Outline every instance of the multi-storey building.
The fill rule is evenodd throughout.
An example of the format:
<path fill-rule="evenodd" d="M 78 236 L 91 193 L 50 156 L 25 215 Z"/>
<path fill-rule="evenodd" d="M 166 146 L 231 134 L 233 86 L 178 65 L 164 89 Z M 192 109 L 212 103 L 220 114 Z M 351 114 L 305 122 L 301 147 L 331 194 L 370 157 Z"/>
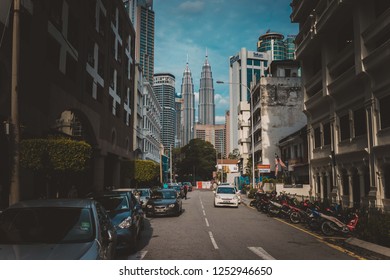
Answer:
<path fill-rule="evenodd" d="M 169 149 L 172 145 L 173 148 L 175 144 L 176 117 L 175 102 L 175 75 L 168 73 L 158 73 L 154 75 L 154 83 L 153 88 L 157 98 L 161 106 L 162 110 L 161 119 L 160 118 L 161 126 L 161 141 L 165 149 Z"/>
<path fill-rule="evenodd" d="M 133 24 L 137 35 L 135 44 L 136 48 L 136 61 L 139 62 L 145 78 L 149 83 L 149 84 L 153 84 L 154 66 L 154 53 L 155 21 L 155 14 L 153 8 L 153 0 L 123 0 L 125 7 L 128 11 L 129 17 Z"/>
<path fill-rule="evenodd" d="M 181 88 L 181 92 L 183 100 L 182 115 L 182 126 L 181 130 L 182 136 L 182 146 L 187 145 L 194 137 L 195 112 L 195 103 L 194 86 L 191 72 L 187 61 L 186 67 L 183 73 L 182 83 Z"/>
<path fill-rule="evenodd" d="M 243 47 L 240 52 L 234 56 L 230 57 L 229 78 L 230 110 L 230 121 L 229 146 L 230 150 L 229 153 L 233 152 L 233 150 L 238 149 L 243 160 L 242 162 L 245 167 L 249 156 L 249 154 L 251 141 L 249 132 L 250 126 L 250 87 L 252 81 L 259 81 L 262 76 L 268 76 L 268 69 L 269 57 L 267 53 L 248 51 Z"/>
<path fill-rule="evenodd" d="M 196 124 L 195 127 L 195 138 L 198 138 L 211 143 L 213 145 L 220 157 L 226 157 L 225 152 L 224 154 L 225 148 L 225 126 L 224 124 L 216 125 L 208 125 Z"/>
<path fill-rule="evenodd" d="M 121 186 L 121 162 L 132 157 L 133 128 L 130 120 L 134 101 L 135 49 L 135 32 L 121 1 L 86 1 L 82 3 L 67 0 L 55 1 L 43 1 L 25 1 L 22 6 L 20 31 L 21 53 L 19 84 L 19 118 L 23 129 L 21 135 L 22 139 L 44 137 L 51 133 L 64 133 L 76 139 L 84 139 L 94 148 L 90 171 L 76 183 L 80 194 L 93 190 L 103 190 L 104 186 Z M 0 30 L 5 31 L 0 51 L 0 118 L 2 123 L 10 118 L 11 80 L 11 49 L 12 25 L 6 22 L 6 13 L 0 13 Z M 0 168 L 0 180 L 3 187 L 1 197 L 8 198 L 10 166 L 8 162 L 11 149 L 10 142 L 3 139 L 10 139 L 9 131 L 0 129 Z M 54 196 L 50 191 L 46 192 L 36 176 L 25 181 L 26 176 L 21 176 L 21 199 L 31 198 L 45 192 L 45 195 Z M 0 1 L 0 11 L 9 11 L 8 1 Z"/>
<path fill-rule="evenodd" d="M 182 118 L 183 98 L 180 96 L 176 96 L 175 99 L 176 119 L 176 126 L 175 143 L 175 147 L 179 147 L 178 148 L 182 147 Z"/>
<path fill-rule="evenodd" d="M 158 163 L 161 161 L 160 155 L 161 137 L 161 121 L 160 119 L 162 111 L 162 108 L 155 94 L 151 85 L 146 81 L 144 81 L 143 90 L 143 103 L 141 108 L 143 117 L 142 120 L 143 124 L 142 126 L 143 142 L 142 151 L 143 159 L 148 160 L 152 160 Z"/>
<path fill-rule="evenodd" d="M 280 140 L 302 128 L 307 122 L 305 114 L 303 112 L 303 95 L 301 83 L 301 79 L 298 75 L 299 63 L 292 61 L 273 61 L 271 64 L 272 73 L 271 77 L 262 77 L 252 90 L 252 102 L 253 108 L 251 118 L 253 121 L 253 136 L 254 160 L 255 164 L 271 164 L 271 171 L 275 171 L 275 154 L 279 156 L 279 148 L 277 144 Z M 250 149 L 252 154 L 252 146 Z"/>
<path fill-rule="evenodd" d="M 211 67 L 208 61 L 208 57 L 206 53 L 206 58 L 203 66 L 202 67 L 199 92 L 198 118 L 198 123 L 203 124 L 215 124 L 215 112 L 214 95 L 214 91 L 212 74 Z"/>
<path fill-rule="evenodd" d="M 268 31 L 267 33 L 260 36 L 257 43 L 257 52 L 263 52 L 268 53 L 271 61 L 280 60 L 294 60 L 295 45 L 294 41 L 295 39 L 295 35 L 288 35 L 285 40 L 285 36 L 279 33 L 273 32 Z"/>
<path fill-rule="evenodd" d="M 304 1 L 292 0 L 291 5 L 292 9 L 291 22 L 299 23 L 300 29 L 295 41 L 297 45 L 296 56 L 301 61 L 304 90 L 304 109 L 308 118 L 310 178 L 314 193 L 321 198 L 328 198 L 342 202 L 344 206 L 373 205 L 389 209 L 390 202 L 390 83 L 388 67 L 390 60 L 390 36 L 388 31 L 390 27 L 390 1 L 386 0 L 367 1 L 363 0 L 347 1 L 326 0 Z"/>

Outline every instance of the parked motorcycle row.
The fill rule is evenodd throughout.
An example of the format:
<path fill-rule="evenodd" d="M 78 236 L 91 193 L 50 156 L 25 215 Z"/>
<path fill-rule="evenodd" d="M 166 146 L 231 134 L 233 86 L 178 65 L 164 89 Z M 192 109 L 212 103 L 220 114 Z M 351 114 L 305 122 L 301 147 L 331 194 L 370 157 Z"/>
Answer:
<path fill-rule="evenodd" d="M 271 217 L 276 217 L 283 218 L 294 224 L 305 224 L 305 226 L 314 231 L 320 231 L 327 236 L 332 236 L 336 234 L 348 235 L 352 234 L 356 229 L 359 219 L 357 212 L 351 209 L 342 209 L 340 205 L 337 204 L 330 207 L 320 207 L 320 203 L 316 201 L 305 200 L 299 201 L 295 196 L 291 197 L 285 194 L 277 194 L 276 192 L 266 193 L 261 193 L 259 192 L 255 194 L 255 198 L 250 202 L 250 206 L 255 207 L 258 211 L 266 214 Z"/>

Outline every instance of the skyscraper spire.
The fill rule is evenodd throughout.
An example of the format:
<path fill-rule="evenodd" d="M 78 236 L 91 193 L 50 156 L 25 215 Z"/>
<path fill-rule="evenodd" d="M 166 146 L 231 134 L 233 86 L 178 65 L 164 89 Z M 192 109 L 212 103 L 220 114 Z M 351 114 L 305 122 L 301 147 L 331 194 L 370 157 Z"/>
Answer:
<path fill-rule="evenodd" d="M 214 94 L 213 81 L 212 76 L 211 67 L 208 61 L 208 57 L 207 48 L 206 49 L 206 55 L 204 64 L 202 70 L 200 82 L 199 97 L 199 101 L 198 120 L 200 124 L 210 124 L 215 125 L 215 113 Z"/>
<path fill-rule="evenodd" d="M 188 58 L 188 53 L 187 56 L 187 60 L 186 67 L 184 71 L 183 76 L 181 88 L 181 92 L 183 100 L 182 131 L 182 147 L 188 144 L 190 140 L 194 139 L 195 112 L 195 103 L 194 88 L 191 71 L 189 67 Z"/>

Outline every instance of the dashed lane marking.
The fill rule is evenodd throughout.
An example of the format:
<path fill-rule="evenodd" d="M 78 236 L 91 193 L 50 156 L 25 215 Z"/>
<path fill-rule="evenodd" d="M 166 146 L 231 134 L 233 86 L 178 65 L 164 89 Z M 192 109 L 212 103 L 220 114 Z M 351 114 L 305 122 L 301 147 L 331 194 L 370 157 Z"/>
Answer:
<path fill-rule="evenodd" d="M 273 257 L 266 251 L 261 247 L 248 247 L 249 251 L 250 250 L 258 256 L 264 260 L 275 260 L 275 258 Z"/>
<path fill-rule="evenodd" d="M 215 240 L 211 231 L 209 231 L 209 235 L 212 243 L 214 247 L 214 249 L 217 249 L 215 250 L 219 249 Z"/>
<path fill-rule="evenodd" d="M 209 223 L 207 218 L 205 218 L 206 226 L 209 227 Z"/>

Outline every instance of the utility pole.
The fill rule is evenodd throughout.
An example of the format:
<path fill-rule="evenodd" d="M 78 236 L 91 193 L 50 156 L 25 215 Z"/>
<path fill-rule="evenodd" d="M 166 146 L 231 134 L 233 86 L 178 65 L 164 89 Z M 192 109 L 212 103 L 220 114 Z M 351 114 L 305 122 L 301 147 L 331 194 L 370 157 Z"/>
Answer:
<path fill-rule="evenodd" d="M 173 176 L 172 172 L 173 174 L 172 165 L 172 144 L 170 144 L 170 155 L 169 153 L 170 157 L 170 183 L 173 183 L 173 178 L 172 174 Z"/>
<path fill-rule="evenodd" d="M 19 176 L 20 171 L 19 160 L 20 156 L 19 153 L 20 137 L 19 114 L 18 93 L 19 87 L 18 83 L 19 79 L 19 69 L 20 47 L 20 39 L 19 37 L 20 29 L 19 25 L 20 21 L 20 0 L 14 0 L 13 27 L 12 54 L 12 69 L 11 92 L 11 125 L 13 132 L 13 153 L 11 182 L 10 195 L 9 200 L 10 204 L 14 204 L 20 200 L 20 185 Z"/>

